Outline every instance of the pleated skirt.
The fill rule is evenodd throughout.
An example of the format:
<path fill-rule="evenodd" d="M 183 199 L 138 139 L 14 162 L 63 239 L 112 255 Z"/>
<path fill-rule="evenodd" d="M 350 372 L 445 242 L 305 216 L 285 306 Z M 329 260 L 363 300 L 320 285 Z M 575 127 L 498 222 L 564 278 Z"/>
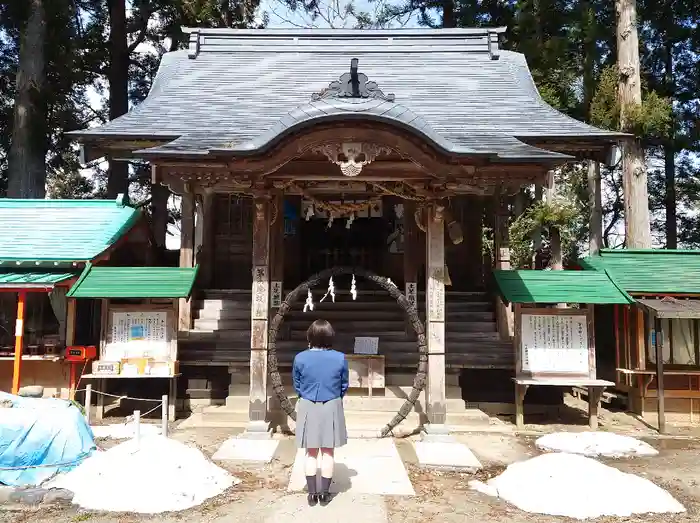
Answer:
<path fill-rule="evenodd" d="M 342 398 L 338 398 L 325 402 L 312 402 L 301 398 L 297 404 L 296 441 L 298 448 L 310 449 L 325 448 L 336 448 L 347 444 L 347 432 Z"/>

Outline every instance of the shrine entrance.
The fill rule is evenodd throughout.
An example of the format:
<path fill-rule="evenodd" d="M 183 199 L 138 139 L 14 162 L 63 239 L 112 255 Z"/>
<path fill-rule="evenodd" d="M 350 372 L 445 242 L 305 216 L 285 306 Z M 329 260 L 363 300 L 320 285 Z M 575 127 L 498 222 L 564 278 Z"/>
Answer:
<path fill-rule="evenodd" d="M 300 258 L 302 278 L 338 266 L 358 267 L 379 273 L 383 271 L 386 259 L 386 254 L 393 230 L 388 220 L 383 217 L 381 210 L 382 202 L 365 200 L 367 207 L 361 208 L 362 203 L 351 202 L 344 205 L 356 205 L 359 212 L 341 219 L 332 219 L 327 211 L 320 209 L 313 210 L 311 202 L 302 202 L 302 216 L 299 222 L 298 230 L 300 247 Z M 339 206 L 344 204 L 339 201 Z"/>

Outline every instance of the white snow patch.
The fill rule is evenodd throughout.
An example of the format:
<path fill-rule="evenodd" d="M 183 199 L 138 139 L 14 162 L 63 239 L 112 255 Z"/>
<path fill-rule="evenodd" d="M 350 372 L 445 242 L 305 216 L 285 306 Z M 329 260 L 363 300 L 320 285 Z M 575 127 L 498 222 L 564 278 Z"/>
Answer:
<path fill-rule="evenodd" d="M 135 440 L 126 441 L 104 452 L 97 452 L 72 471 L 59 476 L 49 483 L 48 488 L 64 488 L 74 492 L 73 503 L 90 510 L 145 513 L 157 513 L 182 510 L 196 506 L 208 499 L 218 495 L 240 481 L 208 460 L 199 450 L 176 441 L 158 436 L 149 436 L 140 438 L 138 446 Z"/>
<path fill-rule="evenodd" d="M 135 437 L 135 424 L 133 421 L 129 423 L 91 426 L 91 429 L 95 438 L 113 439 L 129 439 Z M 152 436 L 161 434 L 161 429 L 159 426 L 152 424 L 146 424 L 141 422 L 139 425 L 139 430 L 141 437 Z"/>
<path fill-rule="evenodd" d="M 589 432 L 573 433 L 561 432 L 545 435 L 536 440 L 536 446 L 541 450 L 585 455 L 591 457 L 603 456 L 615 458 L 635 456 L 658 456 L 658 451 L 648 444 L 632 437 L 604 432 Z"/>
<path fill-rule="evenodd" d="M 470 487 L 480 492 L 503 499 L 527 512 L 584 519 L 606 516 L 628 517 L 633 514 L 685 512 L 685 508 L 667 492 L 646 479 L 620 471 L 587 457 L 564 453 L 544 454 L 528 460 L 512 464 L 500 475 L 485 482 L 471 481 Z M 593 492 L 587 486 L 595 486 Z"/>

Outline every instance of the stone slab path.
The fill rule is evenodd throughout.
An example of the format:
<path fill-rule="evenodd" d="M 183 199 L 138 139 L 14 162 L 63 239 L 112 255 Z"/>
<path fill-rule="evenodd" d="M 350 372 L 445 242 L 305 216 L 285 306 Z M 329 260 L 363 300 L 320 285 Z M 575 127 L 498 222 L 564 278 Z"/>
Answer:
<path fill-rule="evenodd" d="M 406 469 L 393 441 L 388 439 L 350 439 L 347 445 L 336 450 L 336 464 L 333 484 L 330 492 L 337 492 L 357 494 L 392 495 L 416 495 L 408 475 Z M 296 455 L 289 483 L 288 490 L 296 492 L 301 492 L 305 489 L 306 483 L 304 472 L 304 450 L 299 450 Z M 347 497 L 343 495 L 338 497 L 334 502 Z"/>

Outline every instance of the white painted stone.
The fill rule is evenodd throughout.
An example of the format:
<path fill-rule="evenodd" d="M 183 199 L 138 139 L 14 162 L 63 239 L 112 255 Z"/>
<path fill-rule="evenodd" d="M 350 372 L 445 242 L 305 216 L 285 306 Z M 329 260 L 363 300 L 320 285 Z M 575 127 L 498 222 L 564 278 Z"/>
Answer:
<path fill-rule="evenodd" d="M 252 439 L 243 437 L 227 439 L 212 457 L 213 460 L 232 460 L 268 463 L 273 459 L 280 441 L 273 439 Z"/>
<path fill-rule="evenodd" d="M 336 449 L 335 454 L 336 463 L 333 481 L 330 491 L 335 493 L 348 491 L 355 494 L 400 495 L 416 495 L 402 460 L 393 441 L 387 438 L 385 439 L 350 439 L 344 447 Z M 304 468 L 305 455 L 303 449 L 299 449 L 293 466 L 288 491 L 303 491 L 306 487 Z"/>
<path fill-rule="evenodd" d="M 415 449 L 419 465 L 429 467 L 434 467 L 465 470 L 472 472 L 479 471 L 482 467 L 480 462 L 467 446 L 456 441 L 419 441 L 415 443 Z"/>

